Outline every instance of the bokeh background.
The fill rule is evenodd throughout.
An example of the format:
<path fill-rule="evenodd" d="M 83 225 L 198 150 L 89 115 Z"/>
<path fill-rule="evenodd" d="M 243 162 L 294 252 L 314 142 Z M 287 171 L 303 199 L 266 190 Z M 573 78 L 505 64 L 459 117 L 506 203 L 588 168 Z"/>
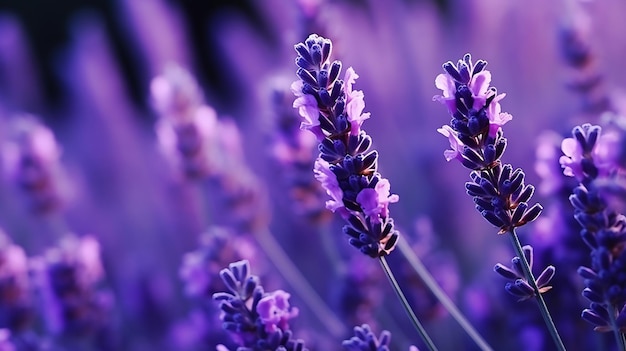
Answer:
<path fill-rule="evenodd" d="M 344 335 L 331 335 L 325 323 L 285 277 L 267 244 L 250 251 L 254 271 L 265 277 L 268 290 L 281 288 L 292 293 L 291 303 L 300 309 L 300 316 L 292 322 L 295 333 L 319 350 L 337 349 L 354 324 L 377 321 L 375 330 L 389 329 L 394 336 L 393 350 L 406 350 L 418 341 L 374 261 L 360 260 L 341 232 L 341 221 L 320 210 L 303 209 L 293 185 L 313 180 L 313 173 L 288 171 L 277 153 L 282 118 L 298 118 L 290 108 L 289 85 L 296 79 L 293 46 L 314 31 L 334 41 L 333 56 L 361 75 L 355 87 L 365 92 L 366 110 L 373 115 L 364 125 L 380 155 L 380 169 L 401 201 L 390 208 L 398 227 L 443 286 L 497 350 L 548 350 L 550 342 L 531 301 L 521 307 L 502 291 L 503 281 L 491 271 L 496 262 L 508 262 L 513 255 L 509 242 L 480 217 L 463 187 L 468 172 L 458 164 L 446 162 L 442 154 L 449 143 L 435 131 L 450 118 L 432 96 L 439 93 L 433 83 L 444 61 L 455 61 L 467 53 L 488 61 L 494 86 L 507 95 L 501 106 L 514 117 L 504 128 L 509 145 L 504 160 L 527 171 L 527 183 L 538 185 L 547 181 L 534 171 L 537 159 L 551 158 L 547 149 L 536 150 L 540 140 L 547 141 L 546 130 L 563 136 L 582 121 L 600 122 L 607 111 L 619 114 L 626 105 L 623 97 L 626 78 L 625 1 L 457 0 L 351 1 L 298 0 L 231 1 L 103 0 L 82 1 L 2 0 L 0 4 L 0 142 L 9 143 L 15 138 L 14 125 L 25 113 L 34 115 L 53 132 L 61 152 L 58 178 L 59 203 L 54 211 L 35 212 L 7 170 L 0 191 L 0 227 L 31 257 L 37 257 L 70 231 L 78 236 L 93 235 L 100 243 L 105 276 L 99 288 L 110 293 L 109 331 L 115 350 L 210 350 L 217 343 L 197 336 L 194 328 L 210 334 L 215 327 L 198 320 L 198 299 L 188 298 L 179 272 L 184 254 L 202 247 L 202 235 L 215 225 L 262 240 L 256 231 L 276 239 L 292 263 L 344 323 Z M 219 133 L 222 147 L 217 149 L 224 176 L 210 181 L 185 178 L 161 152 L 155 126 L 161 118 L 150 90 L 151 80 L 173 65 L 184 68 L 196 79 L 205 103 L 227 127 Z M 474 346 L 440 308 L 395 253 L 389 258 L 427 327 L 444 350 L 472 350 Z M 570 350 L 584 350 L 601 341 L 578 317 L 585 305 L 574 283 L 553 290 L 566 345 Z M 522 240 L 548 250 L 560 276 L 576 275 L 569 251 L 552 236 L 553 227 L 522 228 Z M 339 312 L 358 297 L 345 297 L 345 288 L 374 301 L 350 319 Z M 370 296 L 347 282 L 345 270 L 362 273 L 358 281 L 373 291 Z M 538 191 L 537 200 L 547 205 L 557 201 L 558 194 Z M 37 322 L 34 328 L 45 339 L 46 329 Z M 577 241 L 578 231 L 559 230 Z M 323 207 L 323 196 L 312 206 Z M 558 260 L 567 262 L 561 271 Z"/>

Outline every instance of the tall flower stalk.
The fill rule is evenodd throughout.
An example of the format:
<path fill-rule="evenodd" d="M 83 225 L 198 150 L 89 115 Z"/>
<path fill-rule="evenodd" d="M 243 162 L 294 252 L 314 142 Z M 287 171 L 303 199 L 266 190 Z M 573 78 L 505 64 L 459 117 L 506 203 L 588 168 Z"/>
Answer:
<path fill-rule="evenodd" d="M 575 209 L 575 218 L 582 228 L 581 235 L 583 240 L 591 249 L 591 267 L 580 267 L 577 272 L 584 280 L 585 288 L 582 293 L 592 304 L 582 312 L 582 318 L 593 325 L 596 332 L 614 332 L 616 342 L 620 350 L 626 350 L 626 341 L 624 333 L 626 329 L 626 295 L 624 271 L 626 267 L 626 252 L 624 244 L 626 240 L 626 217 L 611 208 L 595 182 L 600 179 L 613 176 L 618 173 L 617 154 L 619 137 L 612 133 L 603 133 L 599 126 L 587 124 L 573 128 L 573 138 L 568 138 L 563 141 L 562 148 L 564 155 L 560 160 L 565 175 L 572 176 L 579 180 L 580 185 L 573 190 L 570 200 Z"/>
<path fill-rule="evenodd" d="M 472 62 L 470 54 L 466 54 L 456 65 L 450 61 L 443 64 L 444 73 L 437 76 L 435 83 L 444 95 L 437 95 L 432 99 L 445 105 L 452 116 L 451 122 L 437 131 L 449 139 L 451 149 L 445 151 L 444 155 L 447 161 L 455 159 L 471 170 L 471 181 L 466 183 L 467 193 L 472 196 L 477 209 L 486 220 L 499 229 L 499 234 L 508 234 L 511 240 L 517 256 L 521 261 L 521 268 L 537 302 L 545 322 L 559 350 L 566 350 L 541 294 L 546 291 L 539 288 L 516 232 L 516 228 L 535 220 L 543 210 L 540 204 L 528 205 L 534 191 L 534 186 L 524 184 L 525 173 L 519 168 L 514 170 L 510 164 L 502 165 L 501 158 L 507 146 L 507 141 L 503 135 L 502 126 L 513 118 L 510 114 L 502 112 L 500 102 L 505 96 L 489 85 L 491 81 L 491 73 L 485 69 L 487 62 L 483 60 Z"/>
<path fill-rule="evenodd" d="M 350 237 L 349 243 L 366 255 L 379 260 L 392 285 L 420 336 L 430 350 L 436 350 L 435 345 L 413 312 L 387 263 L 385 258 L 395 247 L 399 235 L 389 214 L 388 204 L 399 201 L 398 195 L 390 194 L 390 183 L 377 172 L 378 152 L 370 149 L 372 138 L 361 129 L 362 123 L 370 117 L 370 113 L 362 113 L 365 106 L 363 93 L 352 88 L 358 76 L 351 67 L 346 70 L 343 80 L 339 78 L 342 66 L 340 61 L 329 62 L 333 44 L 327 39 L 312 33 L 305 42 L 294 45 L 298 56 L 296 60 L 298 80 L 291 85 L 296 98 L 294 105 L 304 119 L 301 127 L 312 132 L 318 140 L 320 153 L 315 163 L 314 171 L 315 175 L 332 199 L 326 202 L 327 208 L 340 214 L 348 223 L 342 231 Z"/>

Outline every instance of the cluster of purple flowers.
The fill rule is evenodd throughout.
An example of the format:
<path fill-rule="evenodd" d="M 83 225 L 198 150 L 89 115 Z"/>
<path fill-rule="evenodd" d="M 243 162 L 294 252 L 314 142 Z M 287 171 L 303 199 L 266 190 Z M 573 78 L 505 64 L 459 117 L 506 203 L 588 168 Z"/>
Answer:
<path fill-rule="evenodd" d="M 619 139 L 615 133 L 607 132 L 603 133 L 600 126 L 587 124 L 573 128 L 572 137 L 565 139 L 562 144 L 564 156 L 560 159 L 566 175 L 575 177 L 581 183 L 573 191 L 569 199 L 575 210 L 574 216 L 582 228 L 581 235 L 583 240 L 591 249 L 591 267 L 580 267 L 578 272 L 584 280 L 585 286 L 583 294 L 591 303 L 589 308 L 583 311 L 582 317 L 595 326 L 596 331 L 604 332 L 613 331 L 617 334 L 626 332 L 626 279 L 623 273 L 626 269 L 626 252 L 623 245 L 626 240 L 626 218 L 608 206 L 606 199 L 596 186 L 597 180 L 616 175 L 619 170 L 617 162 L 617 143 Z"/>
<path fill-rule="evenodd" d="M 240 346 L 237 351 L 263 351 L 267 350 L 286 351 L 306 351 L 304 341 L 292 338 L 292 333 L 287 322 L 298 315 L 298 309 L 291 307 L 288 301 L 290 295 L 281 289 L 271 292 L 265 292 L 259 281 L 258 277 L 250 274 L 250 267 L 248 261 L 244 260 L 229 264 L 229 267 L 220 271 L 220 275 L 228 291 L 213 294 L 214 300 L 218 301 L 222 312 L 223 328 L 233 333 Z"/>
<path fill-rule="evenodd" d="M 524 184 L 525 173 L 520 169 L 513 170 L 511 165 L 502 165 L 500 160 L 505 150 L 508 141 L 503 137 L 502 126 L 513 118 L 510 114 L 501 112 L 500 100 L 504 98 L 506 94 L 497 94 L 497 90 L 489 85 L 491 81 L 491 73 L 485 69 L 487 62 L 483 60 L 472 62 L 470 54 L 466 54 L 456 65 L 451 60 L 442 65 L 445 73 L 438 75 L 435 82 L 437 87 L 443 91 L 443 95 L 437 95 L 433 99 L 445 105 L 452 116 L 451 123 L 437 130 L 449 140 L 451 149 L 444 152 L 446 160 L 458 159 L 466 168 L 472 169 L 471 182 L 465 183 L 468 194 L 474 198 L 476 208 L 487 221 L 499 228 L 501 234 L 535 220 L 541 212 L 542 208 L 538 203 L 529 207 L 528 203 L 534 192 L 534 186 Z"/>
<path fill-rule="evenodd" d="M 350 236 L 350 243 L 367 255 L 374 258 L 389 254 L 396 244 L 398 233 L 389 214 L 388 205 L 398 201 L 398 196 L 390 193 L 390 183 L 377 172 L 378 151 L 370 150 L 372 139 L 361 128 L 362 123 L 370 117 L 370 113 L 362 113 L 365 106 L 363 92 L 352 89 L 358 76 L 351 67 L 347 69 L 343 80 L 339 78 L 342 66 L 340 61 L 329 62 L 333 43 L 328 39 L 312 34 L 302 43 L 296 44 L 295 49 L 298 54 L 296 61 L 298 67 L 297 74 L 300 79 L 292 84 L 292 89 L 297 98 L 293 103 L 303 118 L 302 128 L 307 129 L 315 135 L 319 143 L 320 154 L 315 164 L 315 175 L 332 199 L 326 202 L 327 208 L 340 214 L 349 224 L 344 227 L 344 232 Z"/>

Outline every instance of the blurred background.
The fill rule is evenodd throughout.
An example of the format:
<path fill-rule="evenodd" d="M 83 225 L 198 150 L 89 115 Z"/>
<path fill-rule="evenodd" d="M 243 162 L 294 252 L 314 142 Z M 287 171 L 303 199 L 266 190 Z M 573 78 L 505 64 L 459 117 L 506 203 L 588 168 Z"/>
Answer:
<path fill-rule="evenodd" d="M 575 269 L 587 259 L 565 206 L 570 185 L 559 176 L 558 145 L 577 123 L 613 120 L 624 111 L 626 78 L 625 1 L 457 0 L 292 0 L 237 1 L 99 0 L 83 1 L 1 0 L 0 5 L 0 134 L 3 180 L 0 190 L 0 225 L 6 234 L 5 247 L 22 246 L 29 270 L 65 262 L 69 267 L 80 261 L 81 244 L 62 244 L 67 240 L 97 239 L 102 271 L 84 278 L 70 301 L 89 295 L 90 323 L 77 311 L 75 319 L 98 326 L 72 335 L 74 326 L 52 328 L 43 285 L 31 272 L 22 304 L 29 322 L 0 325 L 50 348 L 85 350 L 213 350 L 219 342 L 232 347 L 216 322 L 219 312 L 209 301 L 218 273 L 232 259 L 248 258 L 267 290 L 282 289 L 292 294 L 291 303 L 301 314 L 291 322 L 295 336 L 306 340 L 311 350 L 338 350 L 354 325 L 368 322 L 376 332 L 391 330 L 394 351 L 420 344 L 375 262 L 359 257 L 341 232 L 342 222 L 323 209 L 326 197 L 313 180 L 314 145 L 296 130 L 299 123 L 289 86 L 296 78 L 293 46 L 314 32 L 333 40 L 333 57 L 361 75 L 354 88 L 363 90 L 370 119 L 363 125 L 380 154 L 380 170 L 401 200 L 390 209 L 400 231 L 449 294 L 496 349 L 540 350 L 551 349 L 538 312 L 505 294 L 502 279 L 491 272 L 495 262 L 508 263 L 513 255 L 509 242 L 480 217 L 464 189 L 468 170 L 442 157 L 449 143 L 435 131 L 451 118 L 431 97 L 440 93 L 433 84 L 443 62 L 459 60 L 466 52 L 488 61 L 494 87 L 507 94 L 501 106 L 514 117 L 503 129 L 509 145 L 503 160 L 526 171 L 528 183 L 538 186 L 537 201 L 544 203 L 546 220 L 520 230 L 522 242 L 534 244 L 539 265 L 554 264 L 563 283 L 552 291 L 558 323 L 569 350 L 585 350 L 604 344 L 578 316 L 585 306 Z M 395 252 L 389 258 L 418 313 L 443 350 L 476 349 Z M 310 302 L 318 298 L 335 316 L 331 318 Z M 199 129 L 182 130 L 196 122 Z M 202 279 L 201 288 L 188 287 Z"/>

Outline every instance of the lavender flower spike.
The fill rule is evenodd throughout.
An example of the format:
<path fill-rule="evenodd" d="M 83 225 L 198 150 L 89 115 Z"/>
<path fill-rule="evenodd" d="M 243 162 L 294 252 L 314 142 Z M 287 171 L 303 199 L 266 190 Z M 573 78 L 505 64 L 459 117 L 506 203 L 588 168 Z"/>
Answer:
<path fill-rule="evenodd" d="M 344 227 L 344 231 L 350 238 L 350 243 L 366 255 L 375 258 L 389 254 L 395 247 L 399 233 L 395 230 L 393 221 L 389 216 L 388 204 L 398 202 L 399 196 L 390 192 L 390 183 L 377 172 L 378 152 L 370 149 L 372 140 L 361 128 L 364 121 L 370 117 L 370 113 L 362 113 L 365 107 L 363 91 L 352 90 L 358 76 L 351 67 L 346 70 L 343 80 L 339 78 L 342 66 L 340 61 L 330 61 L 332 46 L 331 41 L 312 33 L 305 42 L 296 45 L 295 49 L 298 54 L 296 61 L 298 67 L 297 74 L 300 79 L 291 85 L 296 98 L 293 105 L 304 119 L 300 127 L 309 130 L 318 138 L 320 154 L 314 166 L 315 175 L 331 198 L 326 204 L 327 208 L 342 215 L 349 224 Z"/>
<path fill-rule="evenodd" d="M 573 129 L 573 139 L 565 139 L 562 144 L 564 155 L 561 160 L 565 175 L 574 176 L 581 182 L 569 198 L 575 210 L 575 218 L 582 227 L 581 234 L 583 240 L 591 249 L 591 267 L 580 267 L 577 272 L 584 280 L 585 288 L 581 294 L 591 302 L 590 307 L 582 312 L 582 318 L 594 325 L 594 330 L 601 332 L 613 331 L 620 350 L 626 349 L 624 337 L 626 330 L 626 280 L 623 273 L 626 269 L 626 251 L 623 246 L 626 241 L 626 217 L 610 208 L 607 201 L 595 185 L 596 180 L 619 173 L 619 167 L 613 155 L 614 146 L 613 135 L 604 134 L 599 126 L 584 124 Z"/>
<path fill-rule="evenodd" d="M 281 290 L 270 292 L 265 292 L 259 281 L 258 277 L 250 274 L 250 267 L 248 261 L 243 260 L 231 264 L 219 273 L 229 292 L 214 293 L 212 299 L 219 301 L 222 312 L 223 327 L 234 334 L 234 337 L 241 346 L 237 351 L 265 351 L 269 350 L 284 351 L 307 351 L 302 340 L 294 340 L 289 329 L 288 321 L 298 315 L 298 310 L 288 304 L 289 294 Z"/>
<path fill-rule="evenodd" d="M 537 299 L 542 315 L 558 349 L 566 350 L 562 342 L 542 296 L 542 290 L 534 277 L 515 229 L 535 220 L 544 209 L 540 204 L 528 205 L 534 191 L 534 186 L 524 184 L 525 173 L 520 169 L 515 169 L 509 164 L 502 165 L 501 158 L 507 146 L 502 127 L 512 119 L 511 115 L 502 111 L 500 103 L 506 94 L 498 94 L 496 88 L 491 86 L 491 73 L 485 69 L 488 62 L 481 60 L 473 62 L 470 54 L 466 54 L 455 64 L 450 61 L 443 64 L 444 73 L 437 76 L 435 80 L 436 87 L 442 90 L 442 95 L 435 95 L 432 99 L 445 105 L 452 118 L 450 123 L 437 130 L 449 140 L 451 148 L 443 153 L 447 161 L 456 159 L 465 167 L 471 170 L 471 181 L 465 184 L 468 195 L 472 196 L 478 211 L 487 221 L 499 229 L 499 234 L 509 234 L 520 263 L 520 278 L 512 271 L 507 271 L 503 265 L 496 266 L 496 272 L 509 274 L 509 278 L 516 279 L 516 283 L 506 289 L 524 298 L 533 296 Z M 550 269 L 539 278 L 545 279 L 552 274 Z"/>

